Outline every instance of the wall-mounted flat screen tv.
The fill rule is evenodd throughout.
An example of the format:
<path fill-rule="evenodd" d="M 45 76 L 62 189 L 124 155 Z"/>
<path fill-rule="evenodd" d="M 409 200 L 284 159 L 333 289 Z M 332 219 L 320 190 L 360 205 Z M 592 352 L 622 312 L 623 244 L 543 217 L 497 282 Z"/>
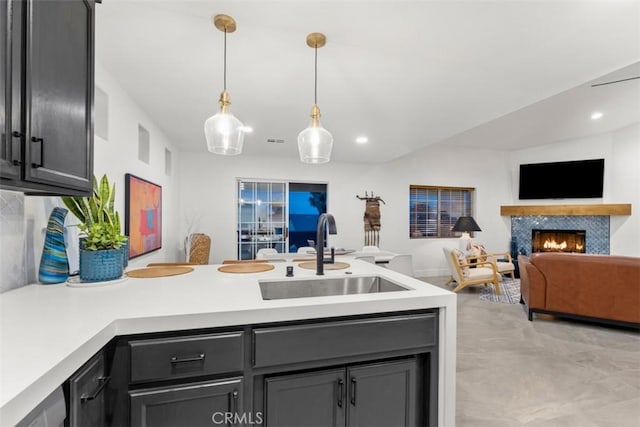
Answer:
<path fill-rule="evenodd" d="M 601 198 L 603 194 L 604 172 L 604 159 L 588 159 L 590 160 L 569 161 L 531 164 L 521 164 L 519 179 L 519 199 L 553 199 L 576 198 Z"/>

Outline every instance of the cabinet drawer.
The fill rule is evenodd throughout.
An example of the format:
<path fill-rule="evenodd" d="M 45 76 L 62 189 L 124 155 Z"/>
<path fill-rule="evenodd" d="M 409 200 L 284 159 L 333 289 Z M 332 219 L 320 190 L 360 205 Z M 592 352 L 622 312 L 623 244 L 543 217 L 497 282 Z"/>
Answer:
<path fill-rule="evenodd" d="M 131 427 L 179 426 L 202 426 L 229 425 L 223 421 L 230 415 L 240 417 L 244 415 L 242 402 L 243 388 L 243 378 L 232 378 L 225 380 L 213 381 L 184 385 L 133 391 L 129 391 L 131 412 L 130 423 Z"/>
<path fill-rule="evenodd" d="M 214 334 L 173 338 L 154 339 L 130 341 L 129 345 L 131 353 L 131 381 L 135 382 L 181 378 L 205 375 L 238 372 L 243 369 L 243 332 Z"/>
<path fill-rule="evenodd" d="M 436 313 L 426 313 L 413 315 L 331 322 L 325 323 L 256 329 L 253 333 L 254 349 L 253 366 L 262 367 L 321 360 L 344 357 L 422 348 L 436 345 Z"/>

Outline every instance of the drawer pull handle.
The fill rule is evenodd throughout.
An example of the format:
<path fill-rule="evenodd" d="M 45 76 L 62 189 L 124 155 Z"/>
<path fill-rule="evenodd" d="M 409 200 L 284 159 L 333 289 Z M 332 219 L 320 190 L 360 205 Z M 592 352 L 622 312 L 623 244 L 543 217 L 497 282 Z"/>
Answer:
<path fill-rule="evenodd" d="M 357 382 L 355 377 L 351 377 L 351 381 L 350 400 L 351 404 L 355 406 L 356 404 L 356 392 Z"/>
<path fill-rule="evenodd" d="M 205 353 L 201 353 L 196 356 L 191 357 L 179 358 L 176 356 L 172 356 L 169 363 L 173 364 L 191 362 L 195 362 L 204 361 L 205 357 Z"/>
<path fill-rule="evenodd" d="M 338 407 L 342 408 L 343 406 L 343 400 L 344 386 L 344 382 L 341 378 L 338 382 L 338 399 L 337 401 Z"/>
<path fill-rule="evenodd" d="M 81 395 L 80 400 L 81 404 L 82 404 L 88 401 L 95 400 L 98 396 L 103 390 L 111 378 L 109 377 L 99 377 L 98 376 L 97 381 L 99 384 L 95 391 L 91 394 L 90 395 L 84 394 Z"/>

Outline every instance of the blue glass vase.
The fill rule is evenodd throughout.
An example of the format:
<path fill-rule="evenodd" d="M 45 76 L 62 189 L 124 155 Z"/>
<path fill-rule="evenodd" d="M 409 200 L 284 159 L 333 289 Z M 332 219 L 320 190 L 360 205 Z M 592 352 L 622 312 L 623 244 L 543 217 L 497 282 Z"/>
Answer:
<path fill-rule="evenodd" d="M 60 283 L 66 281 L 69 276 L 69 266 L 64 238 L 64 220 L 69 210 L 59 207 L 55 207 L 50 215 L 47 227 L 42 254 L 39 267 L 39 281 L 44 284 L 51 284 Z"/>

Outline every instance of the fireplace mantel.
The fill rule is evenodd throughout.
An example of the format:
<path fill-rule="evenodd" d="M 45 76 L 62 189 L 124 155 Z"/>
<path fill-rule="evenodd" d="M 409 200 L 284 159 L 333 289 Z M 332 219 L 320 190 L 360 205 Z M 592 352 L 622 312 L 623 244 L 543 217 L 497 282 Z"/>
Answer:
<path fill-rule="evenodd" d="M 592 204 L 586 205 L 582 204 L 580 205 L 504 205 L 500 207 L 500 212 L 501 216 L 598 216 L 623 215 L 631 215 L 631 204 Z"/>

